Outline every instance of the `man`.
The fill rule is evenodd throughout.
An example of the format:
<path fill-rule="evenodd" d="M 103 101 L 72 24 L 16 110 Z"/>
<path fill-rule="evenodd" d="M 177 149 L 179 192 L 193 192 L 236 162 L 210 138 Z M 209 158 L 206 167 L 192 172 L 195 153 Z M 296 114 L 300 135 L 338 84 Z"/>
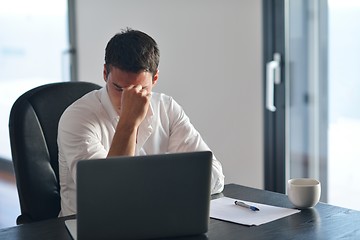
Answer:
<path fill-rule="evenodd" d="M 138 155 L 156 154 L 170 152 L 185 152 L 210 150 L 191 123 L 181 107 L 171 97 L 161 94 L 152 92 L 152 88 L 157 82 L 159 74 L 159 50 L 156 42 L 149 36 L 143 32 L 127 29 L 112 38 L 108 43 L 105 50 L 105 61 L 103 75 L 107 87 L 90 92 L 67 108 L 60 119 L 58 133 L 59 159 L 59 169 L 61 193 L 61 216 L 76 214 L 76 164 L 78 160 L 85 159 L 104 158 L 112 156 L 127 155 L 131 156 Z M 223 191 L 224 179 L 220 162 L 214 156 L 213 161 L 211 184 L 211 194 Z"/>

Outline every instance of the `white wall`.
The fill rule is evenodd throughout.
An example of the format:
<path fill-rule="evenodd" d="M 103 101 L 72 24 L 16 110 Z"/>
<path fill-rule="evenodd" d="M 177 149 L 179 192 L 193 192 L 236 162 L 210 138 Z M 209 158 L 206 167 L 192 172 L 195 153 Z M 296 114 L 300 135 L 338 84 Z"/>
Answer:
<path fill-rule="evenodd" d="M 160 78 L 154 91 L 163 92 L 174 97 L 183 107 L 196 127 L 222 164 L 226 178 L 226 183 L 236 183 L 263 189 L 263 130 L 262 97 L 262 51 L 261 0 L 112 0 L 76 0 L 77 39 L 79 80 L 103 84 L 102 71 L 104 60 L 104 49 L 108 40 L 121 29 L 127 27 L 141 30 L 149 34 L 158 42 L 160 50 Z"/>

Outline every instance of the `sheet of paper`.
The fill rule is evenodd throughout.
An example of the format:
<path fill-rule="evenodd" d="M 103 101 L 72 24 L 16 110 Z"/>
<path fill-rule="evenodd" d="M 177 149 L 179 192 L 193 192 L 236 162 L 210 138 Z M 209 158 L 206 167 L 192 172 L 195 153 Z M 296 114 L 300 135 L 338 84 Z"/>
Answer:
<path fill-rule="evenodd" d="M 300 210 L 279 207 L 262 204 L 235 199 L 226 197 L 215 199 L 210 201 L 210 217 L 216 219 L 223 220 L 236 223 L 250 226 L 253 225 L 257 226 L 266 223 L 300 212 Z M 256 207 L 260 209 L 260 211 L 253 211 L 247 208 L 238 206 L 233 203 L 236 201 L 241 201 L 245 203 Z"/>
<path fill-rule="evenodd" d="M 77 220 L 75 219 L 71 219 L 69 220 L 65 220 L 65 224 L 70 234 L 74 240 L 77 240 Z"/>

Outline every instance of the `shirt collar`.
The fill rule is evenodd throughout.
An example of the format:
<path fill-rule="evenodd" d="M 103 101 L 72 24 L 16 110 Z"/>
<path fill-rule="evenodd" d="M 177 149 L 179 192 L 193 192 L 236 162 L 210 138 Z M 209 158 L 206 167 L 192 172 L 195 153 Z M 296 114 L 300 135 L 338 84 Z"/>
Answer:
<path fill-rule="evenodd" d="M 107 90 L 106 86 L 100 90 L 101 92 L 101 102 L 106 112 L 110 118 L 110 119 L 114 120 L 114 119 L 118 120 L 119 118 L 118 114 L 114 108 L 112 104 L 109 96 Z"/>

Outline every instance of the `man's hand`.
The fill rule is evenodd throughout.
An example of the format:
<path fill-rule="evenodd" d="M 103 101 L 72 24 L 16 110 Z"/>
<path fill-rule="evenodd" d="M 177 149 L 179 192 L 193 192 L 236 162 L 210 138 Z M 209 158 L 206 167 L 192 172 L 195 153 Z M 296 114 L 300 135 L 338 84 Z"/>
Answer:
<path fill-rule="evenodd" d="M 132 85 L 123 89 L 122 96 L 120 111 L 119 115 L 122 122 L 126 122 L 126 126 L 127 125 L 137 128 L 141 123 L 144 119 L 147 113 L 149 107 L 150 101 L 151 93 L 144 89 L 143 89 L 141 85 Z"/>
<path fill-rule="evenodd" d="M 125 155 L 134 156 L 136 143 L 137 133 L 139 126 L 146 116 L 149 107 L 151 95 L 151 92 L 149 92 L 140 85 L 133 86 L 133 85 L 123 89 L 120 110 L 119 114 L 120 118 L 116 130 L 108 155 L 108 157 L 113 156 Z"/>

